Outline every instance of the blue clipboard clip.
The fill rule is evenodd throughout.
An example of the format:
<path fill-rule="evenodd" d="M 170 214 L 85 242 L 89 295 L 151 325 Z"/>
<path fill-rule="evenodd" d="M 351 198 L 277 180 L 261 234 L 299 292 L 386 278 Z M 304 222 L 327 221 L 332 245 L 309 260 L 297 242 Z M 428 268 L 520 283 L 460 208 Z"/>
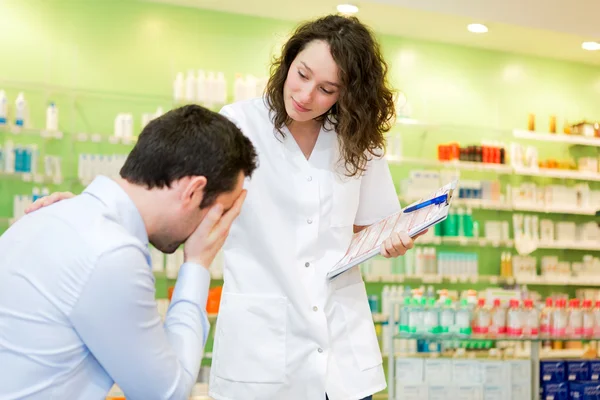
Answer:
<path fill-rule="evenodd" d="M 402 213 L 410 213 L 429 206 L 434 205 L 438 205 L 444 203 L 448 205 L 452 197 L 453 193 L 453 189 L 450 189 L 447 193 L 412 206 L 405 209 Z"/>

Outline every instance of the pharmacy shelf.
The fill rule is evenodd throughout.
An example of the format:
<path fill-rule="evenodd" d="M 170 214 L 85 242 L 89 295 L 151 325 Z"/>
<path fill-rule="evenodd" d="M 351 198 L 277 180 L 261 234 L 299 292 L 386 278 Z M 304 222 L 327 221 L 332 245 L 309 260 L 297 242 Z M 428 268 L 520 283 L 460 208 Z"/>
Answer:
<path fill-rule="evenodd" d="M 449 168 L 473 171 L 494 172 L 500 174 L 513 174 L 513 169 L 511 166 L 502 164 L 494 164 L 473 162 L 461 161 L 444 161 L 406 157 L 398 157 L 388 156 L 387 159 L 390 164 L 415 164 L 424 166 L 444 168 Z"/>
<path fill-rule="evenodd" d="M 593 172 L 570 170 L 551 169 L 545 168 L 514 167 L 514 173 L 523 176 L 527 176 L 544 177 L 560 179 L 568 179 L 588 181 L 600 181 L 600 174 Z"/>
<path fill-rule="evenodd" d="M 445 341 L 478 342 L 482 341 L 495 342 L 541 342 L 550 340 L 554 341 L 573 342 L 600 341 L 600 337 L 565 336 L 559 337 L 554 336 L 550 337 L 546 336 L 514 336 L 470 335 L 448 334 L 414 333 L 399 333 L 393 336 L 398 339 L 426 340 L 433 342 L 439 341 L 440 342 Z"/>
<path fill-rule="evenodd" d="M 557 276 L 518 276 L 514 278 L 518 284 L 534 285 L 541 286 L 572 286 L 595 287 L 600 287 L 600 280 L 595 276 L 567 277 Z"/>
<path fill-rule="evenodd" d="M 31 182 L 39 184 L 63 184 L 63 177 L 49 177 L 41 174 L 37 174 L 16 172 L 14 173 L 0 172 L 0 178 L 14 179 L 23 181 L 24 182 Z"/>
<path fill-rule="evenodd" d="M 498 248 L 502 247 L 509 248 L 514 248 L 514 242 L 511 240 L 499 240 L 484 238 L 460 237 L 455 237 L 445 236 L 443 237 L 424 238 L 417 241 L 417 245 L 446 245 L 465 246 L 494 247 Z"/>
<path fill-rule="evenodd" d="M 556 134 L 552 133 L 544 133 L 522 130 L 513 130 L 513 136 L 516 138 L 537 141 L 571 144 L 572 145 L 579 145 L 600 147 L 600 138 L 590 138 L 579 135 L 568 135 L 561 133 Z"/>
<path fill-rule="evenodd" d="M 587 181 L 600 181 L 600 174 L 595 172 L 541 168 L 517 167 L 501 164 L 490 164 L 473 162 L 457 161 L 442 161 L 416 158 L 387 156 L 389 164 L 413 164 L 426 167 L 449 168 L 463 170 L 486 172 L 493 172 L 499 174 L 509 175 L 513 174 L 525 176 L 545 177 L 559 179 L 569 179 Z"/>
<path fill-rule="evenodd" d="M 507 284 L 511 285 L 516 283 L 515 279 L 511 277 L 504 277 L 489 275 L 440 275 L 436 274 L 410 275 L 397 274 L 383 275 L 377 275 L 365 274 L 364 279 L 367 282 L 395 283 L 414 282 L 429 284 L 439 284 L 443 283 L 448 284 L 460 284 L 469 283 L 474 284 L 478 283 L 501 284 Z"/>
<path fill-rule="evenodd" d="M 570 250 L 593 251 L 600 251 L 600 243 L 591 241 L 586 242 L 559 242 L 549 243 L 537 242 L 537 249 L 559 249 Z"/>
<path fill-rule="evenodd" d="M 600 287 L 600 280 L 595 277 L 588 277 L 584 276 L 580 277 L 525 276 L 505 277 L 490 275 L 440 275 L 436 274 L 410 275 L 396 274 L 382 275 L 364 274 L 364 280 L 369 283 L 380 283 L 397 284 L 407 282 L 411 282 L 427 284 L 474 284 L 483 283 L 493 285 L 515 285 L 513 284 L 536 286 L 564 286 L 587 287 Z"/>
<path fill-rule="evenodd" d="M 112 135 L 106 135 L 94 133 L 78 133 L 74 135 L 74 140 L 78 142 L 105 143 L 106 142 L 112 144 L 120 144 L 129 145 L 133 144 L 137 141 L 137 137 L 119 137 Z"/>
<path fill-rule="evenodd" d="M 464 207 L 474 209 L 501 211 L 533 212 L 537 213 L 556 214 L 585 215 L 595 215 L 597 208 L 566 208 L 551 206 L 528 204 L 523 204 L 519 205 L 500 202 L 476 199 L 464 199 L 456 198 L 451 201 L 454 206 Z M 399 196 L 400 200 L 406 204 L 410 204 L 421 199 Z"/>
<path fill-rule="evenodd" d="M 0 125 L 0 133 L 6 133 L 11 134 L 15 136 L 21 136 L 38 137 L 50 139 L 62 139 L 64 136 L 63 132 L 59 131 L 42 130 L 38 129 L 24 128 L 13 126 Z"/>

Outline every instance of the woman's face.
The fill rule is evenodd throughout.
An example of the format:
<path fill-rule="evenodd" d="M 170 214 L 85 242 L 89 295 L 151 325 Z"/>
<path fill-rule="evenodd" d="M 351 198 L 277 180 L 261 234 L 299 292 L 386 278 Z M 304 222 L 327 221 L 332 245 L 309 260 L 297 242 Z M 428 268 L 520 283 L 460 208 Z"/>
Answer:
<path fill-rule="evenodd" d="M 290 66 L 283 90 L 286 112 L 291 119 L 297 122 L 303 122 L 312 120 L 326 113 L 338 100 L 341 87 L 339 79 L 339 69 L 331 54 L 329 46 L 325 41 L 315 40 L 307 45 L 296 57 Z"/>

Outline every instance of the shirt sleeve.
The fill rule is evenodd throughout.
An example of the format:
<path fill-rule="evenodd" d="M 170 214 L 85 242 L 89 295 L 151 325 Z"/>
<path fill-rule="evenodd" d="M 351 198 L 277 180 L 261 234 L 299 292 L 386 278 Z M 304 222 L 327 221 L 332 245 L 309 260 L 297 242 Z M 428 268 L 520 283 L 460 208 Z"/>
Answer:
<path fill-rule="evenodd" d="M 142 250 L 132 246 L 121 248 L 101 256 L 69 317 L 82 340 L 100 364 L 130 400 L 143 400 L 153 398 L 178 400 L 188 398 L 197 377 L 209 328 L 205 309 L 210 279 L 209 271 L 197 264 L 185 263 L 181 267 L 164 325 L 159 317 L 155 295 L 154 278 Z"/>
<path fill-rule="evenodd" d="M 391 175 L 388 163 L 386 157 L 374 157 L 368 162 L 366 170 L 362 179 L 360 188 L 359 205 L 354 224 L 358 226 L 368 226 L 394 213 L 400 211 L 400 204 Z"/>

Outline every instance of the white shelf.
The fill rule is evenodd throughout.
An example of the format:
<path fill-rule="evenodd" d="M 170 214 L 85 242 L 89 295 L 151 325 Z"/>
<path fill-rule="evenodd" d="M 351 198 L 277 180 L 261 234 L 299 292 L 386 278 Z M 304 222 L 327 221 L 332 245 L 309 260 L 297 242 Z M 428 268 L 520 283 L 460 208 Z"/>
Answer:
<path fill-rule="evenodd" d="M 16 179 L 21 180 L 24 182 L 33 182 L 39 184 L 59 184 L 63 183 L 62 177 L 51 177 L 45 176 L 41 174 L 37 174 L 18 172 L 12 173 L 0 172 L 0 178 L 3 177 Z"/>
<path fill-rule="evenodd" d="M 19 127 L 12 125 L 0 125 L 0 133 L 8 133 L 17 136 L 22 136 L 39 137 L 49 139 L 62 139 L 64 136 L 63 132 L 59 131 L 54 131 L 26 128 Z"/>
<path fill-rule="evenodd" d="M 547 177 L 561 179 L 569 179 L 591 181 L 600 181 L 600 174 L 591 172 L 571 170 L 550 169 L 540 168 L 514 167 L 514 173 L 519 175 L 526 176 Z"/>
<path fill-rule="evenodd" d="M 510 174 L 514 172 L 511 166 L 503 164 L 496 164 L 461 161 L 442 161 L 416 158 L 406 157 L 399 158 L 397 157 L 388 156 L 388 162 L 392 164 L 401 164 L 403 163 L 442 168 L 450 168 L 464 170 L 493 172 L 501 174 Z"/>
<path fill-rule="evenodd" d="M 511 248 L 515 246 L 513 240 L 496 240 L 485 238 L 463 237 L 453 237 L 449 236 L 437 237 L 437 236 L 429 240 L 425 239 L 426 238 L 416 240 L 417 245 L 438 245 L 445 244 L 449 245 L 468 246 L 497 247 L 507 247 Z"/>
<path fill-rule="evenodd" d="M 81 142 L 85 142 L 98 143 L 107 142 L 111 144 L 120 144 L 129 145 L 133 144 L 137 141 L 137 137 L 117 137 L 113 135 L 92 134 L 88 133 L 79 133 L 74 136 L 76 141 Z"/>
<path fill-rule="evenodd" d="M 569 179 L 587 181 L 600 181 L 600 173 L 582 171 L 538 168 L 514 167 L 509 165 L 501 164 L 490 164 L 474 162 L 457 161 L 441 162 L 443 161 L 416 158 L 387 156 L 389 164 L 412 164 L 426 167 L 445 168 L 474 171 L 493 172 L 499 174 L 514 174 L 524 176 L 529 176 L 544 177 L 562 179 Z"/>
<path fill-rule="evenodd" d="M 475 199 L 461 199 L 457 198 L 452 201 L 453 205 L 463 207 L 467 207 L 477 209 L 500 211 L 538 212 L 541 213 L 564 214 L 581 215 L 595 215 L 596 211 L 596 208 L 585 209 L 571 208 L 564 208 L 530 205 L 516 205 L 494 201 L 490 201 Z M 401 200 L 405 201 L 409 204 L 420 199 L 411 200 L 407 198 L 401 198 Z"/>
<path fill-rule="evenodd" d="M 545 133 L 522 130 L 514 130 L 512 135 L 516 138 L 538 141 L 561 143 L 575 145 L 579 145 L 600 147 L 600 139 L 592 137 L 591 138 L 578 135 L 567 135 L 563 133 Z"/>

